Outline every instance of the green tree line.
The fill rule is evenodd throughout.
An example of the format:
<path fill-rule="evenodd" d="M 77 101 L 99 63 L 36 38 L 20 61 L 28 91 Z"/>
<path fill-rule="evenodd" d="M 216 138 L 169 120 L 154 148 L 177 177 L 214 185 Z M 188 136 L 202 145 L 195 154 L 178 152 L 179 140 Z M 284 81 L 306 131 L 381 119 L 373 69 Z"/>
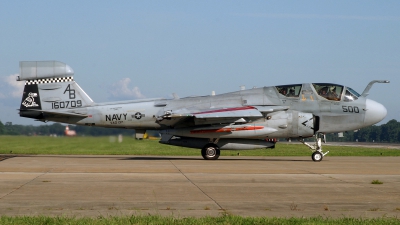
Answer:
<path fill-rule="evenodd" d="M 356 141 L 363 142 L 380 142 L 393 143 L 400 142 L 400 122 L 393 119 L 386 123 L 378 126 L 374 125 L 355 131 L 348 131 L 343 133 L 344 137 L 340 137 L 336 134 L 327 134 L 327 141 L 337 141 L 352 142 Z"/>
<path fill-rule="evenodd" d="M 41 135 L 45 136 L 54 135 L 60 136 L 64 135 L 66 125 L 59 123 L 54 123 L 50 125 L 46 124 L 38 126 L 28 125 L 14 125 L 8 122 L 4 124 L 0 121 L 0 135 L 30 135 L 28 136 Z M 134 135 L 135 131 L 132 129 L 108 128 L 96 127 L 85 126 L 75 125 L 77 126 L 72 125 L 68 125 L 71 130 L 75 130 L 78 136 L 102 136 L 117 135 L 121 134 L 127 136 Z M 154 135 L 157 135 L 157 131 Z"/>
<path fill-rule="evenodd" d="M 393 119 L 384 124 L 377 126 L 375 125 L 355 131 L 348 131 L 343 133 L 343 137 L 341 137 L 337 134 L 327 134 L 327 141 L 349 142 L 353 142 L 357 141 L 362 142 L 382 142 L 393 143 L 400 142 L 400 122 Z M 47 124 L 38 126 L 28 125 L 14 125 L 8 122 L 4 125 L 0 120 L 0 135 L 55 135 L 61 136 L 64 135 L 65 125 L 58 123 L 54 123 L 50 125 Z M 133 129 L 108 128 L 73 125 L 69 125 L 69 128 L 76 131 L 77 135 L 82 136 L 103 136 L 116 135 L 120 134 L 129 136 L 135 133 Z M 158 132 L 156 131 L 149 131 L 150 135 L 157 136 Z"/>

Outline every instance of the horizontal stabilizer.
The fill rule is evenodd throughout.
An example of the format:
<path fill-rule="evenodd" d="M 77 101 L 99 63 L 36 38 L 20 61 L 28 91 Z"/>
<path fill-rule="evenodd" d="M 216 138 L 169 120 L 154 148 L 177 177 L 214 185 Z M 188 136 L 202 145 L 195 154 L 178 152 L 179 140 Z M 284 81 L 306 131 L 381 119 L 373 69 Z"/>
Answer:
<path fill-rule="evenodd" d="M 48 114 L 59 117 L 70 117 L 85 118 L 89 117 L 89 115 L 85 114 L 76 113 L 68 112 L 52 111 L 42 110 L 29 109 L 31 110 L 20 110 L 20 114 L 23 114 L 25 112 L 38 112 L 46 114 Z"/>

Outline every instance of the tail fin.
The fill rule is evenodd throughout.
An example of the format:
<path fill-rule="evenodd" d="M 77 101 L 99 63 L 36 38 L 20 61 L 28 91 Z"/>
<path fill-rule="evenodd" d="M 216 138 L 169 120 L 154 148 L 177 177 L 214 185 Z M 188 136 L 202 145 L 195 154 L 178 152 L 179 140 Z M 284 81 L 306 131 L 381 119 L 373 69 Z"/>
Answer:
<path fill-rule="evenodd" d="M 39 61 L 35 62 L 20 62 L 20 76 L 16 79 L 20 81 L 25 81 L 25 86 L 20 107 L 20 117 L 27 117 L 42 120 L 46 120 L 50 117 L 66 115 L 71 116 L 75 114 L 82 117 L 85 117 L 85 107 L 93 105 L 93 101 L 74 80 L 73 77 L 74 73 L 71 67 L 61 62 L 53 61 Z"/>

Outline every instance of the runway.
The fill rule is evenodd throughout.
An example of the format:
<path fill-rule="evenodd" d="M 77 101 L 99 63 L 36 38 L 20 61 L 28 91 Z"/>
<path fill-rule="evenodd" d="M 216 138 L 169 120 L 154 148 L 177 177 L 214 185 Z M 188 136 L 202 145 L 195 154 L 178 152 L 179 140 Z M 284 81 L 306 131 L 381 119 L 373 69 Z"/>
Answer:
<path fill-rule="evenodd" d="M 325 157 L 323 161 L 318 163 L 311 161 L 310 157 L 223 157 L 215 161 L 207 161 L 199 157 L 121 156 L 8 156 L 2 155 L 0 162 L 0 215 L 46 215 L 55 216 L 60 215 L 80 217 L 84 216 L 139 215 L 157 214 L 165 216 L 186 217 L 218 216 L 228 214 L 244 216 L 295 217 L 325 216 L 334 217 L 365 217 L 400 216 L 400 157 Z M 374 180 L 379 180 L 384 184 L 370 184 Z"/>

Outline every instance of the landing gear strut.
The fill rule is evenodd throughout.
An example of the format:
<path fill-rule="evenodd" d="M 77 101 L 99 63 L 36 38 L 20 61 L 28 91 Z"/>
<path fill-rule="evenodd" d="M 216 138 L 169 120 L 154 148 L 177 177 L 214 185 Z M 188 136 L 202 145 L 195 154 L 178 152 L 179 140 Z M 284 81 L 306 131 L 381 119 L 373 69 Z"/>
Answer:
<path fill-rule="evenodd" d="M 218 159 L 220 155 L 220 151 L 219 147 L 215 144 L 211 143 L 209 143 L 202 148 L 201 152 L 204 159 L 209 160 L 214 160 Z"/>
<path fill-rule="evenodd" d="M 314 162 L 318 162 L 322 161 L 323 157 L 330 152 L 328 151 L 324 153 L 322 150 L 322 137 L 325 144 L 326 142 L 326 138 L 324 134 L 317 133 L 319 134 L 314 135 L 315 140 L 315 144 L 313 145 L 309 144 L 304 141 L 304 139 L 299 139 L 300 142 L 309 147 L 311 151 L 313 151 L 312 155 L 311 157 Z"/>

